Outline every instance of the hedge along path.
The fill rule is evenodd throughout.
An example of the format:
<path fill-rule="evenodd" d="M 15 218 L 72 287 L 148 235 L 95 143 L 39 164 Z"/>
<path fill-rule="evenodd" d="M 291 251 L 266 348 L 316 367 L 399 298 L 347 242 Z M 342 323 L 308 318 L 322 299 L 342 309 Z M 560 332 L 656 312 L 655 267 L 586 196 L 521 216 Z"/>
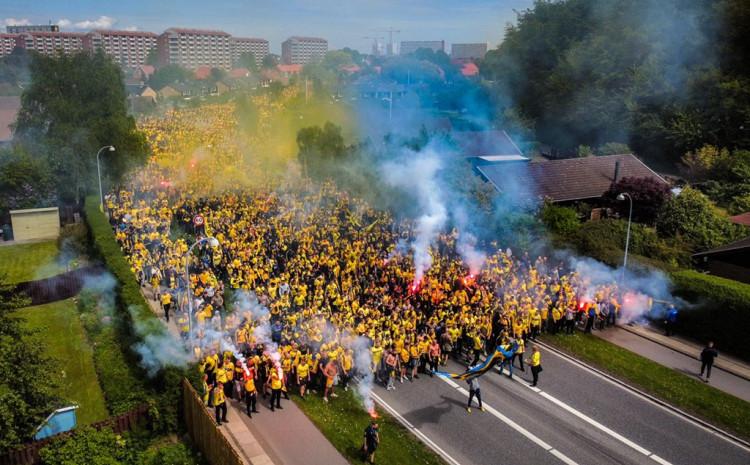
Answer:
<path fill-rule="evenodd" d="M 97 196 L 88 196 L 86 200 L 84 210 L 94 246 L 117 281 L 117 302 L 115 306 L 121 321 L 120 330 L 116 336 L 122 349 L 127 351 L 126 356 L 133 356 L 134 362 L 129 365 L 143 364 L 142 357 L 136 352 L 136 346 L 140 345 L 155 354 L 161 347 L 149 347 L 156 341 L 165 341 L 169 336 L 167 328 L 151 310 L 142 294 L 138 283 L 115 238 L 114 233 L 106 217 L 99 209 L 99 200 Z M 198 370 L 191 370 L 186 366 L 151 367 L 155 369 L 147 374 L 145 369 L 135 370 L 147 394 L 141 395 L 143 401 L 149 400 L 164 428 L 173 431 L 177 428 L 181 390 L 180 383 L 183 377 L 194 378 Z"/>
<path fill-rule="evenodd" d="M 703 343 L 713 339 L 720 351 L 728 351 L 745 360 L 750 360 L 750 346 L 747 342 L 747 330 L 750 326 L 750 285 L 735 281 L 690 270 L 682 270 L 670 273 L 675 287 L 675 294 L 695 304 L 694 307 L 682 308 L 678 316 L 678 331 Z"/>

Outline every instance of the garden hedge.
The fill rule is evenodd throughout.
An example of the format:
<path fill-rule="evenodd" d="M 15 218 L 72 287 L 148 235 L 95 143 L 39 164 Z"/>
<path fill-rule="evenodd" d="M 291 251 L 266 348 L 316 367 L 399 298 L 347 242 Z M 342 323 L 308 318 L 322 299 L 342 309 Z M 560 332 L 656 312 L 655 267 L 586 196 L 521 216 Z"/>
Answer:
<path fill-rule="evenodd" d="M 684 270 L 671 273 L 674 286 L 674 293 L 692 304 L 680 310 L 678 322 L 680 332 L 702 342 L 713 340 L 719 349 L 730 352 L 746 360 L 750 360 L 750 346 L 747 342 L 747 331 L 750 326 L 750 285 L 735 281 L 690 270 Z"/>
<path fill-rule="evenodd" d="M 131 349 L 138 343 L 144 341 L 147 336 L 163 337 L 167 335 L 168 329 L 151 310 L 142 293 L 139 285 L 115 238 L 114 232 L 106 217 L 99 209 L 99 199 L 95 196 L 88 196 L 85 203 L 85 215 L 94 249 L 117 281 L 116 292 L 117 301 L 116 305 L 118 325 L 117 338 L 121 347 Z M 149 392 L 141 401 L 148 401 L 153 405 L 152 414 L 165 430 L 173 431 L 178 428 L 181 393 L 181 379 L 186 376 L 190 378 L 196 377 L 197 370 L 186 367 L 168 367 L 161 369 L 154 377 L 148 377 L 145 370 L 137 368 L 139 380 L 144 380 Z M 127 352 L 134 365 L 138 365 L 139 357 L 132 349 Z M 125 391 L 132 380 L 124 382 Z"/>

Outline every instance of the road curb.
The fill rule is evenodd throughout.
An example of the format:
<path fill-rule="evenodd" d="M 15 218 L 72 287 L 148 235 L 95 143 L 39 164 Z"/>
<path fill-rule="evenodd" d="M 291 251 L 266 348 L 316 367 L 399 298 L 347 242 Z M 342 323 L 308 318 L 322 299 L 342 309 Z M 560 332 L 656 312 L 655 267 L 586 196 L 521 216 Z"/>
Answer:
<path fill-rule="evenodd" d="M 669 349 L 699 361 L 695 354 L 689 353 L 689 352 L 665 343 L 660 339 L 634 330 L 626 325 L 618 325 L 616 326 L 630 333 Z M 713 366 L 716 369 L 718 369 L 747 381 L 750 381 L 750 377 L 727 367 L 723 364 L 721 364 L 717 361 Z"/>
<path fill-rule="evenodd" d="M 568 353 L 554 347 L 547 343 L 537 340 L 536 343 L 576 364 L 596 373 L 614 383 L 660 406 L 665 409 L 694 423 L 708 430 L 714 434 L 747 450 L 750 451 L 750 442 L 687 412 L 676 407 L 671 404 L 625 382 L 614 376 L 587 363 L 582 361 Z"/>

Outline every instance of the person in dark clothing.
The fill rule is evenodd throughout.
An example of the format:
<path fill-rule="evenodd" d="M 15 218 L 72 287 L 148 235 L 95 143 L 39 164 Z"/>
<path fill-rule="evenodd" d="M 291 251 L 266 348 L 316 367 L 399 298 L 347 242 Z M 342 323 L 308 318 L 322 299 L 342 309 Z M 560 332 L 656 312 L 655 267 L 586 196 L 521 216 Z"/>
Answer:
<path fill-rule="evenodd" d="M 674 329 L 676 325 L 678 316 L 678 312 L 674 305 L 670 305 L 664 321 L 665 325 L 665 335 L 669 337 L 674 334 Z"/>
<path fill-rule="evenodd" d="M 714 348 L 714 344 L 711 340 L 702 351 L 700 356 L 701 364 L 700 376 L 702 379 L 705 371 L 707 376 L 703 379 L 708 384 L 711 374 L 711 372 L 714 361 L 718 356 L 718 351 Z"/>
<path fill-rule="evenodd" d="M 585 325 L 584 333 L 591 333 L 593 328 L 594 323 L 597 315 L 596 314 L 596 310 L 592 304 L 588 310 L 587 317 L 587 319 Z"/>
<path fill-rule="evenodd" d="M 482 404 L 481 393 L 478 380 L 476 377 L 467 380 L 469 387 L 469 398 L 467 406 L 467 412 L 471 414 L 471 404 L 474 397 L 476 397 L 479 409 L 484 412 L 485 410 Z"/>
<path fill-rule="evenodd" d="M 372 420 L 369 426 L 365 429 L 364 434 L 364 439 L 363 450 L 366 456 L 366 461 L 374 465 L 374 455 L 380 441 L 378 429 L 379 428 L 376 420 Z"/>

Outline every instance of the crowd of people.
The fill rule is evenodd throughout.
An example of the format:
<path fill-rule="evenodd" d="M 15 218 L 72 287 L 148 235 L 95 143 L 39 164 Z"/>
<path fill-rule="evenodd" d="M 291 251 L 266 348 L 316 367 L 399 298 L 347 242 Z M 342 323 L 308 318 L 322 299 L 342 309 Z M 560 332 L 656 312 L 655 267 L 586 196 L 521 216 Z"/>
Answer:
<path fill-rule="evenodd" d="M 472 276 L 456 251 L 456 231 L 440 235 L 432 251 L 433 265 L 417 283 L 410 253 L 399 253 L 394 244 L 410 238 L 410 222 L 399 221 L 330 186 L 301 185 L 272 191 L 236 192 L 203 198 L 159 186 L 113 194 L 107 198 L 112 225 L 138 279 L 161 301 L 166 319 L 173 314 L 184 338 L 190 340 L 203 370 L 206 402 L 218 406 L 225 397 L 246 399 L 248 416 L 254 412 L 258 394 L 274 408 L 282 408 L 280 401 L 293 388 L 303 397 L 311 392 L 321 394 L 326 401 L 336 397 L 335 388 L 347 389 L 354 373 L 356 342 L 365 339 L 375 379 L 390 389 L 432 373 L 451 356 L 473 365 L 498 344 L 520 343 L 515 358 L 521 369 L 527 345 L 543 332 L 572 332 L 577 324 L 588 330 L 614 323 L 619 307 L 615 285 L 590 287 L 583 278 L 542 257 L 534 259 L 499 250 L 488 256 L 480 272 Z M 218 239 L 217 248 L 202 240 L 188 256 L 189 244 L 208 236 Z M 233 348 L 221 347 L 229 339 Z M 505 364 L 512 374 L 513 362 Z"/>

